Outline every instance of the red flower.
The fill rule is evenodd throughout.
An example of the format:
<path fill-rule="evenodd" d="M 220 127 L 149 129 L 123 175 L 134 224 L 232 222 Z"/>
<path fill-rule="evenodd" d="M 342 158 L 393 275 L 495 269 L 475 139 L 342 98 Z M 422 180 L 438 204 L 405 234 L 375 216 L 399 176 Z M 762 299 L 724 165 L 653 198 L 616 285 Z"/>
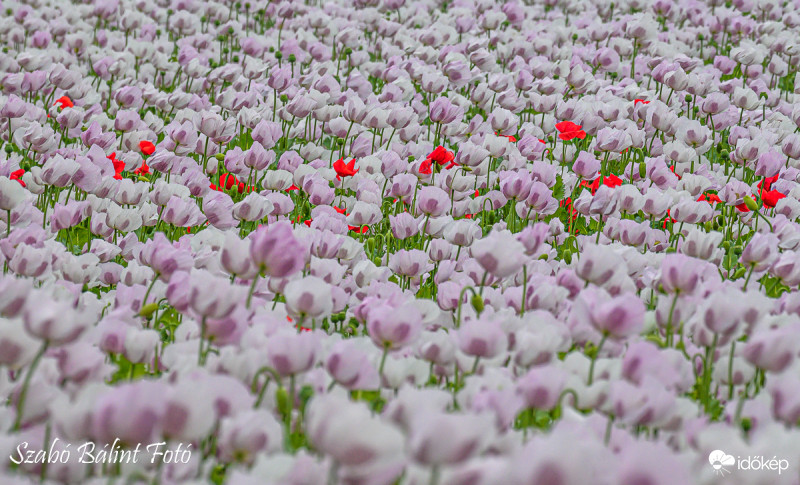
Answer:
<path fill-rule="evenodd" d="M 368 229 L 367 225 L 363 226 L 352 226 L 348 225 L 349 230 L 353 232 L 360 233 L 365 233 Z"/>
<path fill-rule="evenodd" d="M 740 212 L 749 212 L 750 210 L 744 202 L 740 204 L 735 206 Z"/>
<path fill-rule="evenodd" d="M 612 188 L 622 185 L 622 180 L 615 175 L 612 174 L 607 177 L 599 177 L 590 185 L 592 196 L 598 190 L 601 183 L 601 178 L 602 178 L 602 184 Z"/>
<path fill-rule="evenodd" d="M 722 202 L 722 200 L 717 196 L 719 195 L 708 193 L 704 193 L 696 200 L 699 201 L 706 201 L 713 205 L 713 204 L 717 204 Z"/>
<path fill-rule="evenodd" d="M 152 142 L 145 140 L 139 142 L 139 147 L 142 153 L 148 156 L 153 154 L 155 150 L 155 146 Z"/>
<path fill-rule="evenodd" d="M 572 208 L 572 202 L 571 197 L 568 197 L 560 202 L 559 205 L 561 207 L 566 207 L 567 211 L 569 213 L 569 217 L 572 221 L 577 220 L 578 212 Z"/>
<path fill-rule="evenodd" d="M 59 98 L 54 102 L 53 106 L 58 105 L 60 105 L 60 109 L 71 107 L 69 108 L 74 107 L 74 104 L 70 98 L 66 96 L 63 96 Z"/>
<path fill-rule="evenodd" d="M 24 169 L 18 169 L 18 170 L 11 172 L 10 177 L 8 177 L 12 180 L 16 180 L 22 187 L 26 187 L 26 186 L 25 182 L 21 179 L 25 172 Z"/>
<path fill-rule="evenodd" d="M 762 179 L 763 180 L 759 182 L 757 186 L 758 188 L 764 190 L 762 191 L 767 191 L 771 190 L 771 187 L 774 182 L 778 180 L 778 174 L 775 175 L 771 177 Z"/>
<path fill-rule="evenodd" d="M 149 166 L 145 163 L 147 162 L 143 162 L 141 167 L 137 168 L 133 173 L 137 175 L 148 174 L 150 173 L 149 168 Z"/>
<path fill-rule="evenodd" d="M 344 159 L 340 159 L 333 163 L 333 167 L 337 174 L 337 180 L 340 177 L 345 177 L 352 176 L 360 170 L 355 168 L 355 159 L 351 159 L 349 163 L 345 164 L 343 160 Z"/>
<path fill-rule="evenodd" d="M 453 162 L 454 158 L 454 153 L 445 149 L 444 147 L 440 145 L 433 150 L 428 156 L 428 159 L 434 161 L 440 165 L 444 165 Z"/>
<path fill-rule="evenodd" d="M 666 214 L 667 214 L 663 222 L 663 229 L 666 229 L 668 221 L 669 222 L 674 224 L 677 221 L 671 217 L 670 216 L 670 210 L 668 209 Z"/>
<path fill-rule="evenodd" d="M 496 137 L 497 136 L 501 136 L 505 137 L 511 142 L 516 142 L 517 140 L 518 139 L 514 136 L 513 135 L 509 136 L 501 135 L 497 132 L 495 132 Z"/>
<path fill-rule="evenodd" d="M 239 183 L 237 179 L 232 175 L 227 173 L 220 175 L 219 181 L 219 186 L 224 188 L 225 190 L 229 190 L 235 184 Z"/>
<path fill-rule="evenodd" d="M 432 172 L 432 165 L 433 161 L 430 159 L 426 159 L 420 164 L 419 171 L 422 174 L 431 174 Z"/>
<path fill-rule="evenodd" d="M 567 141 L 576 138 L 584 139 L 586 137 L 586 133 L 581 129 L 581 125 L 578 125 L 570 121 L 562 121 L 555 125 L 556 129 L 560 132 L 559 137 L 562 140 Z"/>
<path fill-rule="evenodd" d="M 635 99 L 634 101 L 634 105 L 635 107 L 637 103 L 640 103 L 645 104 L 645 105 L 650 103 L 650 101 L 648 101 L 641 99 Z"/>
<path fill-rule="evenodd" d="M 334 210 L 339 213 L 345 215 L 346 209 L 337 207 L 334 206 Z"/>
<path fill-rule="evenodd" d="M 776 190 L 771 190 L 769 191 L 765 191 L 762 195 L 762 200 L 765 207 L 774 208 L 779 200 L 786 197 L 786 195 Z"/>
<path fill-rule="evenodd" d="M 291 185 L 287 190 L 286 188 L 286 192 L 294 191 L 300 189 L 297 186 L 293 185 Z"/>
<path fill-rule="evenodd" d="M 225 190 L 229 190 L 235 185 L 238 193 L 240 194 L 244 193 L 246 187 L 244 182 L 240 182 L 235 176 L 226 173 L 221 175 L 219 179 L 219 188 L 213 184 L 211 186 L 212 189 L 221 191 Z M 251 187 L 247 187 L 248 192 L 252 191 L 255 188 Z"/>
<path fill-rule="evenodd" d="M 122 161 L 116 159 L 115 152 L 111 152 L 113 153 L 106 158 L 112 161 L 113 166 L 115 170 L 115 174 L 113 178 L 118 180 L 122 180 L 122 173 L 125 167 L 125 163 Z"/>

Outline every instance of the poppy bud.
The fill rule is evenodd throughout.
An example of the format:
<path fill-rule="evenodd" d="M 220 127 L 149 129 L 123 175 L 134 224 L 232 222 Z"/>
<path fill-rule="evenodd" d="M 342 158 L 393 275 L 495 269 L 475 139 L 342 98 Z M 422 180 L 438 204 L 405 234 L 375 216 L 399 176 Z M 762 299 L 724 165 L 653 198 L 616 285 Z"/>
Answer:
<path fill-rule="evenodd" d="M 722 246 L 726 251 L 730 248 L 731 244 L 731 242 L 726 240 L 727 241 L 723 241 Z"/>
<path fill-rule="evenodd" d="M 645 178 L 646 176 L 646 172 L 647 168 L 645 162 L 640 162 L 639 165 L 639 174 L 641 178 Z"/>
<path fill-rule="evenodd" d="M 745 275 L 746 269 L 747 268 L 742 267 L 738 269 L 737 269 L 733 276 L 732 276 L 731 280 L 735 280 L 740 278 Z"/>
<path fill-rule="evenodd" d="M 744 203 L 749 210 L 754 211 L 758 211 L 759 207 L 758 203 L 752 198 L 749 196 L 745 196 L 744 199 Z"/>
<path fill-rule="evenodd" d="M 470 302 L 472 306 L 476 311 L 476 312 L 480 313 L 483 311 L 484 307 L 484 303 L 483 298 L 479 295 L 474 293 L 470 301 Z"/>
<path fill-rule="evenodd" d="M 158 309 L 159 304 L 157 303 L 151 303 L 143 306 L 138 314 L 143 317 L 148 318 Z"/>
<path fill-rule="evenodd" d="M 224 153 L 218 153 L 213 156 L 219 161 L 224 161 L 225 155 Z"/>
<path fill-rule="evenodd" d="M 276 401 L 277 407 L 280 413 L 285 416 L 289 413 L 289 395 L 286 389 L 281 386 L 276 392 Z"/>

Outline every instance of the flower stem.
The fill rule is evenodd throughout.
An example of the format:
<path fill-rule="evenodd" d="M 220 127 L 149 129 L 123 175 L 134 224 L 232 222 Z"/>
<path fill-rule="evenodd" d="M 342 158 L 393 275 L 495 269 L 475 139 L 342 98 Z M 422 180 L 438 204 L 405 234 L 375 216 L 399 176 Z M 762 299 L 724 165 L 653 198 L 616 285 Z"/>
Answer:
<path fill-rule="evenodd" d="M 608 333 L 604 332 L 595 352 L 593 353 L 590 366 L 588 380 L 588 385 L 592 385 L 595 365 L 598 356 L 604 344 L 608 337 Z"/>
<path fill-rule="evenodd" d="M 45 339 L 39 351 L 30 365 L 26 374 L 17 402 L 17 411 L 15 420 L 12 431 L 18 431 L 21 425 L 26 397 L 32 376 L 36 369 L 42 357 L 46 351 L 50 343 Z"/>

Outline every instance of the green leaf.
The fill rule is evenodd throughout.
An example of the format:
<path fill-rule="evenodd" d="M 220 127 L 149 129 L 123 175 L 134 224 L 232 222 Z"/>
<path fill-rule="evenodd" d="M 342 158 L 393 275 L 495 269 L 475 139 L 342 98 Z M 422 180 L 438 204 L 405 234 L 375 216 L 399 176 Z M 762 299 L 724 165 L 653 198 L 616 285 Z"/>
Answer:
<path fill-rule="evenodd" d="M 561 176 L 559 175 L 557 178 L 556 182 L 552 189 L 553 193 L 553 197 L 558 200 L 564 199 L 565 195 L 565 187 Z"/>

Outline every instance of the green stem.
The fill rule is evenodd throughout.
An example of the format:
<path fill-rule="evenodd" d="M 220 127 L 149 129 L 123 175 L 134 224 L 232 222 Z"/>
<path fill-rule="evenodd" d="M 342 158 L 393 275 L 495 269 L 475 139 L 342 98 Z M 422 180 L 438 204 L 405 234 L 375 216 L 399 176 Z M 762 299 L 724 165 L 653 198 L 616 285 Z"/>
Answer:
<path fill-rule="evenodd" d="M 383 372 L 388 354 L 390 346 L 390 345 L 385 343 L 384 346 L 382 356 L 379 367 L 379 376 L 382 380 L 383 376 Z"/>
<path fill-rule="evenodd" d="M 246 308 L 249 309 L 251 304 L 252 296 L 259 277 L 261 275 L 257 275 L 253 277 L 253 280 L 250 286 L 248 294 L 248 297 L 246 301 Z M 273 308 L 274 310 L 274 305 Z"/>
<path fill-rule="evenodd" d="M 42 344 L 39 351 L 30 365 L 26 374 L 17 402 L 17 409 L 16 416 L 12 431 L 18 431 L 21 425 L 26 397 L 32 376 L 36 369 L 42 357 L 46 351 L 49 345 L 49 343 L 46 339 Z"/>
<path fill-rule="evenodd" d="M 672 322 L 675 308 L 679 296 L 679 292 L 677 290 L 676 292 L 669 310 L 668 319 L 665 333 L 666 346 L 671 347 L 672 342 L 673 326 Z"/>
<path fill-rule="evenodd" d="M 736 344 L 736 340 L 732 340 L 731 345 L 728 366 L 728 379 L 729 389 L 728 398 L 730 401 L 733 397 L 734 388 L 733 379 L 733 363 L 735 351 Z"/>
<path fill-rule="evenodd" d="M 591 386 L 593 382 L 593 377 L 595 365 L 598 356 L 604 344 L 607 339 L 609 334 L 607 332 L 603 332 L 603 335 L 600 341 L 596 350 L 593 354 L 591 361 L 589 372 L 588 381 L 588 385 Z"/>

